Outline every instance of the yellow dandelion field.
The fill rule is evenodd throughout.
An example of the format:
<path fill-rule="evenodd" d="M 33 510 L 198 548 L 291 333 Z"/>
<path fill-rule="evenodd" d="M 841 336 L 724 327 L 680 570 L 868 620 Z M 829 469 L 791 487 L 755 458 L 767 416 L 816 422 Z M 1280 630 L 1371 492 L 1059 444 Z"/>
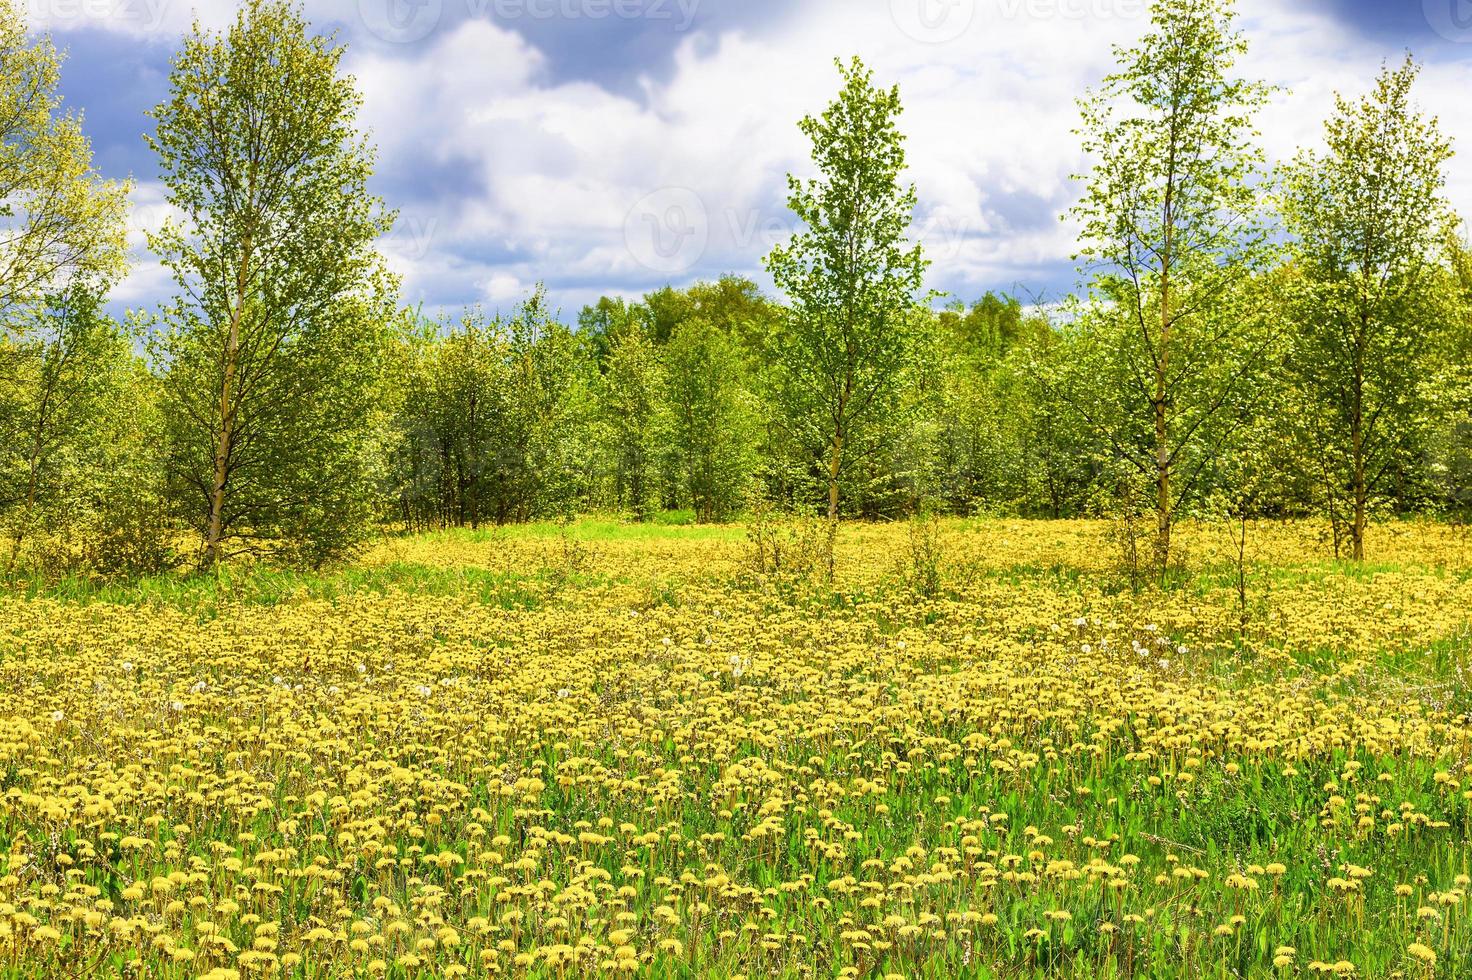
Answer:
<path fill-rule="evenodd" d="M 1184 536 L 1196 573 L 1172 590 L 1132 592 L 1113 577 L 1099 524 L 946 522 L 927 544 L 939 579 L 919 583 L 915 529 L 899 525 L 845 528 L 831 585 L 752 571 L 741 529 L 625 529 L 598 525 L 439 535 L 385 542 L 353 569 L 313 577 L 241 570 L 217 584 L 11 595 L 0 600 L 0 863 L 0 975 L 19 977 L 564 977 L 1471 976 L 1472 549 L 1458 530 L 1428 525 L 1377 529 L 1375 566 L 1337 565 L 1310 527 L 1257 527 L 1244 595 L 1219 536 L 1201 527 Z"/>

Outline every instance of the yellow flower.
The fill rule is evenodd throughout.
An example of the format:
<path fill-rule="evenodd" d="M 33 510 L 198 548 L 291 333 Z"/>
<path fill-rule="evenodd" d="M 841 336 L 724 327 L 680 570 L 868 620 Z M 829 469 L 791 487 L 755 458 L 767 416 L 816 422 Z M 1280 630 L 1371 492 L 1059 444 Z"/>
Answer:
<path fill-rule="evenodd" d="M 1407 951 L 1410 956 L 1424 963 L 1430 964 L 1434 964 L 1437 959 L 1436 953 L 1429 947 L 1420 943 L 1413 943 L 1408 946 Z"/>

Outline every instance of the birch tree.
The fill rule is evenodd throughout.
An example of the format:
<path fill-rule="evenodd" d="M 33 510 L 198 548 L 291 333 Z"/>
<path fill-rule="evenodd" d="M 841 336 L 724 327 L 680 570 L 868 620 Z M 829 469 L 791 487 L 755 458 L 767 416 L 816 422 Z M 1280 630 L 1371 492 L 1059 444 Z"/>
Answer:
<path fill-rule="evenodd" d="M 778 287 L 792 300 L 789 315 L 775 345 L 788 420 L 798 431 L 798 443 L 823 448 L 819 465 L 827 486 L 828 518 L 838 518 L 843 474 L 858 455 L 856 440 L 877 422 L 890 419 L 899 405 L 914 352 L 918 299 L 926 266 L 921 247 L 906 239 L 916 201 L 915 189 L 899 182 L 905 167 L 904 139 L 896 123 L 902 110 L 899 89 L 876 87 L 871 73 L 857 57 L 848 65 L 838 64 L 843 83 L 839 96 L 820 117 L 806 117 L 799 126 L 811 141 L 817 176 L 806 180 L 790 175 L 788 206 L 805 227 L 767 257 L 766 264 Z"/>
<path fill-rule="evenodd" d="M 1383 69 L 1370 92 L 1358 100 L 1337 98 L 1335 112 L 1326 123 L 1323 151 L 1302 153 L 1287 171 L 1284 210 L 1300 275 L 1293 310 L 1295 333 L 1293 372 L 1308 398 L 1309 419 L 1322 452 L 1331 512 L 1346 512 L 1353 559 L 1364 559 L 1367 522 L 1389 479 L 1416 449 L 1418 433 L 1427 422 L 1427 397 L 1434 356 L 1457 305 L 1444 252 L 1454 221 L 1444 194 L 1444 167 L 1453 150 L 1435 120 L 1418 111 L 1410 96 L 1419 69 L 1409 57 L 1398 69 Z"/>
<path fill-rule="evenodd" d="M 339 72 L 343 51 L 331 38 L 312 35 L 297 5 L 280 0 L 248 0 L 224 34 L 207 33 L 196 21 L 172 67 L 169 98 L 153 112 L 158 130 L 148 141 L 157 154 L 169 202 L 181 215 L 149 238 L 180 290 L 163 315 L 168 329 L 156 341 L 156 357 L 166 367 L 165 396 L 171 424 L 170 466 L 183 513 L 201 535 L 203 564 L 211 567 L 235 551 L 268 549 L 317 563 L 349 550 L 368 518 L 369 443 L 375 373 L 390 315 L 384 306 L 392 285 L 372 244 L 392 221 L 366 187 L 375 155 L 354 127 L 360 99 L 352 79 Z"/>
<path fill-rule="evenodd" d="M 64 111 L 58 90 L 61 59 L 49 39 L 30 40 L 20 7 L 14 0 L 0 0 L 0 316 L 9 320 L 18 305 L 39 304 L 83 281 L 96 293 L 123 272 L 126 264 L 125 226 L 128 185 L 103 179 L 92 167 L 91 149 L 78 116 Z"/>
<path fill-rule="evenodd" d="M 1071 212 L 1082 224 L 1081 252 L 1100 303 L 1087 319 L 1095 329 L 1083 340 L 1109 369 L 1111 387 L 1095 399 L 1086 386 L 1067 396 L 1082 417 L 1107 439 L 1116 455 L 1151 486 L 1155 516 L 1154 559 L 1160 569 L 1168 565 L 1175 512 L 1195 494 L 1209 458 L 1228 447 L 1223 430 L 1213 425 L 1251 390 L 1251 372 L 1261 364 L 1266 345 L 1251 335 L 1255 317 L 1242 306 L 1242 285 L 1269 257 L 1267 234 L 1259 217 L 1261 157 L 1251 119 L 1268 95 L 1263 84 L 1232 75 L 1247 46 L 1235 29 L 1231 0 L 1156 0 L 1151 11 L 1151 28 L 1135 47 L 1116 49 L 1119 69 L 1080 102 L 1084 150 L 1095 160 L 1082 199 Z"/>

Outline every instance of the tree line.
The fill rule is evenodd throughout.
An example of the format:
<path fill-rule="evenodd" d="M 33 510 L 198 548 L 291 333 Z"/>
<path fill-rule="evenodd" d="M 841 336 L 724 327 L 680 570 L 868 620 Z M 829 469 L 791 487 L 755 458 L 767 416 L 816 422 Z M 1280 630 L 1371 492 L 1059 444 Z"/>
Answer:
<path fill-rule="evenodd" d="M 48 39 L 30 37 L 15 0 L 0 6 L 0 521 L 9 572 L 135 573 L 192 561 L 209 567 L 244 552 L 309 566 L 339 560 L 383 528 L 479 527 L 603 510 L 643 519 L 678 509 L 701 521 L 732 520 L 756 498 L 837 517 L 891 518 L 923 510 L 1057 517 L 1114 514 L 1148 523 L 1151 562 L 1170 564 L 1174 523 L 1186 513 L 1323 517 L 1339 553 L 1364 558 L 1367 527 L 1376 515 L 1425 512 L 1464 519 L 1472 506 L 1472 257 L 1443 190 L 1451 145 L 1414 100 L 1415 62 L 1387 65 L 1366 92 L 1340 97 L 1320 147 L 1273 168 L 1265 161 L 1252 120 L 1273 92 L 1234 71 L 1246 47 L 1229 0 L 1158 0 L 1139 43 L 1117 50 L 1117 70 L 1079 100 L 1081 141 L 1092 168 L 1079 177 L 1080 294 L 1048 306 L 993 292 L 968 305 L 924 291 L 929 260 L 909 232 L 918 193 L 906 180 L 901 96 L 856 59 L 839 63 L 839 93 L 823 112 L 799 122 L 812 147 L 815 177 L 789 178 L 788 201 L 801 229 L 765 258 L 778 297 L 739 275 L 596 302 L 565 323 L 540 288 L 506 315 L 470 309 L 446 321 L 406 308 L 376 246 L 396 215 L 368 190 L 375 150 L 356 127 L 360 96 L 335 38 L 318 34 L 289 0 L 246 0 L 225 32 L 194 28 L 183 40 L 149 136 L 172 215 L 147 241 L 175 284 L 170 301 L 118 324 L 104 312 L 108 293 L 126 271 L 127 185 L 99 177 L 79 121 L 56 96 L 61 59 Z"/>

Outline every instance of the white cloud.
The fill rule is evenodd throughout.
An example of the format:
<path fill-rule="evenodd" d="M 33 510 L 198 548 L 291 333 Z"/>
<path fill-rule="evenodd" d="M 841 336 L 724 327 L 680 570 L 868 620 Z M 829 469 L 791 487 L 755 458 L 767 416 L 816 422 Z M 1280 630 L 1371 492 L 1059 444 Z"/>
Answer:
<path fill-rule="evenodd" d="M 146 233 L 158 230 L 175 211 L 166 201 L 164 188 L 158 182 L 141 182 L 135 184 L 130 195 L 130 207 L 127 230 L 127 243 L 130 259 L 129 275 L 111 291 L 111 301 L 127 309 L 152 305 L 158 298 L 172 292 L 173 283 L 170 274 L 147 248 Z"/>
<path fill-rule="evenodd" d="M 407 219 L 432 214 L 437 230 L 433 245 L 467 259 L 458 273 L 484 291 L 494 269 L 527 283 L 539 278 L 651 284 L 683 271 L 645 258 L 628 240 L 630 209 L 660 191 L 695 193 L 706 249 L 686 256 L 692 274 L 732 269 L 758 275 L 762 254 L 789 231 L 784 174 L 808 169 L 805 141 L 795 123 L 804 113 L 820 111 L 838 85 L 832 59 L 855 51 L 867 58 L 881 80 L 903 85 L 912 175 L 921 193 L 920 227 L 946 266 L 938 276 L 965 284 L 1009 282 L 1067 256 L 1069 234 L 1053 220 L 1070 193 L 1068 175 L 1078 169 L 1072 100 L 1085 78 L 1105 70 L 1109 37 L 1126 38 L 1138 25 L 1119 17 L 1100 27 L 1076 18 L 977 18 L 965 35 L 946 45 L 920 44 L 897 29 L 886 4 L 831 2 L 813 4 L 779 37 L 688 35 L 675 53 L 673 70 L 663 79 L 644 78 L 642 100 L 584 83 L 561 84 L 546 80 L 541 57 L 515 34 L 485 20 L 471 20 L 441 35 L 414 61 L 375 51 L 354 58 L 351 66 L 365 90 L 367 121 L 386 161 L 413 159 L 452 166 L 465 194 L 402 204 Z M 433 275 L 404 266 L 410 295 L 431 280 L 443 287 L 444 266 L 424 258 Z M 1092 53 L 1059 70 L 1059 44 L 1083 46 Z M 649 229 L 681 230 L 663 212 L 647 215 Z M 498 253 L 478 269 L 475 254 Z"/>
<path fill-rule="evenodd" d="M 495 307 L 512 306 L 526 298 L 533 285 L 523 281 L 515 276 L 502 273 L 494 273 L 482 284 L 482 291 L 487 301 Z"/>
<path fill-rule="evenodd" d="M 643 268 L 627 241 L 629 208 L 660 189 L 689 189 L 703 202 L 708 247 L 690 259 L 692 275 L 730 268 L 757 274 L 765 248 L 791 228 L 782 202 L 784 173 L 808 168 L 796 119 L 825 105 L 837 84 L 830 58 L 857 51 L 884 81 L 898 81 L 904 91 L 911 174 L 921 193 L 920 225 L 936 261 L 936 282 L 964 293 L 1051 274 L 1072 250 L 1074 228 L 1056 220 L 1077 193 L 1069 176 L 1086 166 L 1077 148 L 1075 97 L 1112 67 L 1111 45 L 1130 41 L 1144 27 L 1144 5 L 1123 0 L 1054 7 L 1040 1 L 983 5 L 960 34 L 942 44 L 921 43 L 897 28 L 888 3 L 810 2 L 779 37 L 691 35 L 679 46 L 668 78 L 643 80 L 644 102 L 585 85 L 542 82 L 536 55 L 489 22 L 467 22 L 413 66 L 363 63 L 360 75 L 393 75 L 383 109 L 370 97 L 370 113 L 409 114 L 415 123 L 395 133 L 384 152 L 408 144 L 474 162 L 483 197 L 431 204 L 449 209 L 442 246 L 472 253 L 489 239 L 522 256 L 506 265 L 519 281 L 563 277 L 621 283 L 658 280 L 668 267 Z M 1255 48 L 1244 68 L 1287 87 L 1261 119 L 1269 154 L 1280 158 L 1316 136 L 1334 88 L 1361 88 L 1382 54 L 1324 17 L 1257 0 L 1243 11 Z M 1422 94 L 1429 106 L 1454 96 L 1468 69 L 1435 65 L 1423 78 Z M 456 98 L 454 65 L 497 65 L 497 80 L 473 79 L 478 101 Z M 672 246 L 679 228 L 663 212 L 648 215 L 652 230 L 667 226 Z"/>
<path fill-rule="evenodd" d="M 934 256 L 933 283 L 969 299 L 986 288 L 1054 285 L 1073 248 L 1074 228 L 1057 220 L 1078 193 L 1069 176 L 1083 169 L 1074 99 L 1112 68 L 1112 45 L 1131 41 L 1147 24 L 1142 0 L 944 0 L 807 0 L 785 15 L 780 31 L 687 32 L 659 75 L 652 71 L 627 93 L 555 78 L 542 51 L 485 15 L 447 20 L 417 45 L 355 44 L 348 60 L 365 96 L 364 120 L 380 150 L 388 204 L 402 210 L 400 231 L 385 247 L 412 300 L 506 304 L 544 278 L 564 305 L 731 269 L 758 277 L 766 248 L 789 231 L 784 174 L 810 168 L 796 120 L 827 105 L 837 88 L 832 58 L 862 55 L 882 82 L 902 85 L 911 174 L 922 199 L 918 222 Z M 1383 59 L 1400 57 L 1311 9 L 1278 0 L 1242 0 L 1243 25 L 1253 49 L 1242 69 L 1284 87 L 1260 118 L 1265 148 L 1275 160 L 1316 141 L 1335 89 L 1363 92 Z M 1461 109 L 1472 86 L 1472 61 L 1428 64 L 1418 96 L 1462 147 L 1472 147 L 1472 119 Z M 1472 166 L 1461 158 L 1452 165 L 1450 192 L 1463 213 L 1472 213 Z M 308 13 L 354 26 L 357 0 L 318 0 Z M 171 26 L 181 17 L 182 0 L 159 0 Z M 653 213 L 629 212 L 653 199 Z M 209 0 L 217 18 L 225 0 Z"/>
<path fill-rule="evenodd" d="M 59 33 L 87 29 L 99 29 L 113 31 L 134 37 L 176 36 L 188 29 L 196 17 L 208 28 L 223 27 L 233 15 L 232 5 L 224 0 L 21 0 L 21 8 L 27 15 L 32 29 Z"/>

